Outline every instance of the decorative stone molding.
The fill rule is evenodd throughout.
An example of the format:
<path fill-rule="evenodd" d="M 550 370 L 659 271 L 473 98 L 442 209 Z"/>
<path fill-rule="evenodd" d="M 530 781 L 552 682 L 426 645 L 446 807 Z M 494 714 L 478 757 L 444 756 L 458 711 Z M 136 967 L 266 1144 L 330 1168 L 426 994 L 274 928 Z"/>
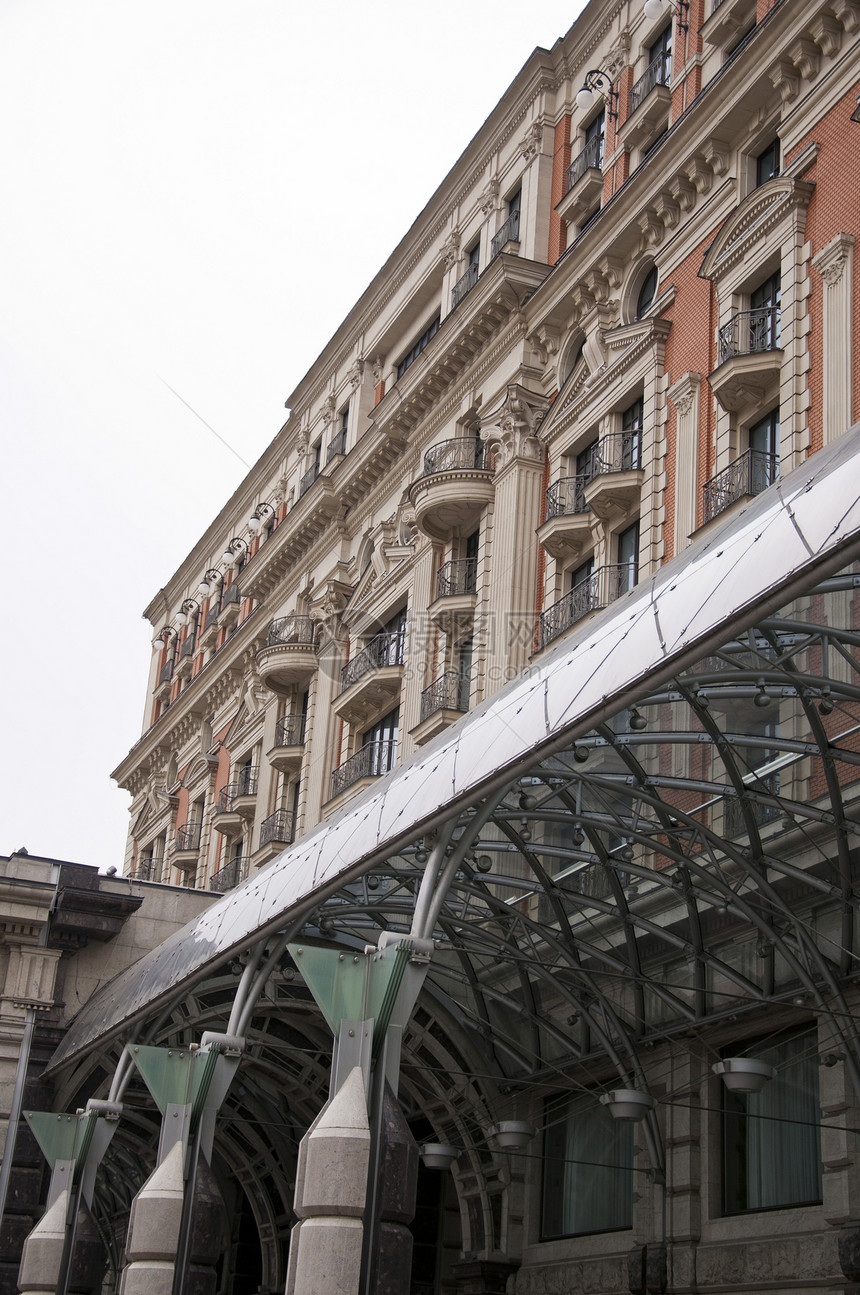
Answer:
<path fill-rule="evenodd" d="M 516 458 L 523 458 L 543 461 L 543 447 L 537 435 L 547 413 L 548 403 L 546 398 L 515 383 L 508 386 L 504 400 L 499 409 L 489 416 L 481 428 L 481 439 L 496 451 L 498 468 L 502 469 Z"/>
<path fill-rule="evenodd" d="M 855 239 L 853 235 L 840 233 L 812 259 L 812 263 L 819 272 L 827 287 L 832 289 L 838 285 L 842 279 L 846 266 L 850 261 Z"/>
<path fill-rule="evenodd" d="M 860 4 L 855 0 L 831 0 L 830 8 L 849 35 L 860 29 Z"/>
<path fill-rule="evenodd" d="M 800 38 L 788 49 L 788 55 L 794 65 L 798 70 L 803 80 L 813 80 L 817 75 L 820 64 L 821 53 L 818 47 L 811 41 Z"/>
<path fill-rule="evenodd" d="M 457 263 L 460 258 L 460 251 L 461 235 L 459 230 L 455 228 L 450 232 L 440 248 L 440 257 L 446 269 L 449 269 Z M 376 377 L 376 369 L 374 373 L 375 379 L 378 383 L 382 378 L 382 369 L 380 365 L 379 377 Z"/>
<path fill-rule="evenodd" d="M 385 356 L 377 355 L 372 362 L 372 370 L 374 383 L 377 385 L 383 380 L 385 368 Z"/>
<path fill-rule="evenodd" d="M 780 98 L 781 103 L 785 104 L 795 98 L 799 91 L 801 77 L 795 68 L 794 63 L 785 58 L 781 58 L 769 72 L 769 77 Z"/>
<path fill-rule="evenodd" d="M 631 40 L 629 31 L 624 27 L 603 59 L 604 69 L 614 81 L 628 65 L 630 61 L 630 54 Z"/>
<path fill-rule="evenodd" d="M 541 324 L 526 340 L 535 353 L 541 366 L 546 366 L 551 356 L 555 356 L 558 352 L 561 334 L 559 329 L 549 324 Z"/>
<path fill-rule="evenodd" d="M 365 366 L 365 362 L 362 356 L 357 356 L 347 373 L 347 380 L 351 389 L 355 391 L 361 383 Z"/>
<path fill-rule="evenodd" d="M 533 122 L 517 146 L 526 161 L 530 161 L 541 152 L 543 133 L 543 126 L 538 122 Z"/>
<path fill-rule="evenodd" d="M 490 179 L 483 192 L 480 199 L 480 206 L 481 210 L 485 216 L 489 216 L 493 211 L 498 210 L 501 204 L 500 193 L 500 184 L 498 178 L 494 177 Z"/>
<path fill-rule="evenodd" d="M 826 14 L 819 14 L 812 21 L 809 26 L 810 35 L 825 57 L 831 57 L 837 54 L 841 47 L 843 35 L 843 28 L 832 18 Z"/>
<path fill-rule="evenodd" d="M 337 402 L 334 393 L 329 393 L 324 400 L 322 410 L 322 421 L 324 426 L 328 426 L 333 422 L 336 417 L 337 409 Z"/>

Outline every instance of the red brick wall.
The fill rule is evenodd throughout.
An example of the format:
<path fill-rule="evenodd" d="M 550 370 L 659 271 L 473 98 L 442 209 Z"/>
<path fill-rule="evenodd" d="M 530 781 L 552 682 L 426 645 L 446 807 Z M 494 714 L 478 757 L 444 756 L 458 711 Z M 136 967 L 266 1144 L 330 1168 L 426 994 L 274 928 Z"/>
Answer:
<path fill-rule="evenodd" d="M 860 214 L 855 186 L 845 178 L 856 176 L 860 163 L 860 124 L 850 121 L 860 87 L 859 82 L 829 113 L 818 121 L 810 132 L 786 158 L 787 163 L 813 140 L 821 145 L 815 164 L 802 176 L 803 180 L 815 182 L 816 186 L 807 210 L 806 233 L 814 257 L 839 233 L 851 233 L 859 240 L 855 251 L 853 305 L 854 368 L 852 421 L 857 419 L 860 408 L 860 366 L 856 362 L 860 340 L 860 293 L 857 288 L 857 259 L 860 255 Z M 821 277 L 814 268 L 810 268 L 810 331 L 809 338 L 811 407 L 809 412 L 810 452 L 821 448 L 823 437 L 821 409 L 823 394 L 823 287 Z"/>

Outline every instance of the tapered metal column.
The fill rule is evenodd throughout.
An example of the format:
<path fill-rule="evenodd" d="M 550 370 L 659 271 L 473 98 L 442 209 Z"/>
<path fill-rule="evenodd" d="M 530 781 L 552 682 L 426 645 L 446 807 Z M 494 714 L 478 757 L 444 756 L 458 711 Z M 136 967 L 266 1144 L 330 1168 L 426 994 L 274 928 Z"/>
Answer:
<path fill-rule="evenodd" d="M 93 1284 L 98 1280 L 99 1259 L 102 1246 L 93 1229 L 89 1213 L 97 1170 L 113 1136 L 122 1107 L 115 1103 L 91 1100 L 85 1109 L 71 1115 L 26 1111 L 25 1117 L 52 1170 L 46 1212 L 24 1243 L 18 1283 L 22 1293 L 50 1291 L 66 1295 L 72 1273 L 79 1265 L 92 1270 Z M 78 1245 L 81 1230 L 86 1232 L 83 1246 Z"/>
<path fill-rule="evenodd" d="M 410 1283 L 411 1236 L 405 1228 L 414 1211 L 417 1153 L 396 1104 L 399 1073 L 400 1039 L 426 975 L 432 946 L 429 941 L 382 937 L 379 950 L 368 947 L 363 954 L 305 945 L 290 945 L 291 954 L 336 1038 L 329 1101 L 301 1143 L 295 1205 L 299 1221 L 292 1233 L 287 1295 L 407 1295 Z M 380 1191 L 380 1175 L 386 1175 L 385 1191 Z"/>
<path fill-rule="evenodd" d="M 127 1050 L 162 1113 L 162 1123 L 156 1167 L 138 1193 L 132 1205 L 120 1295 L 178 1295 L 183 1290 L 191 1255 L 192 1225 L 198 1169 L 211 1155 L 214 1121 L 241 1058 L 245 1040 L 233 1036 L 206 1033 L 199 1047 L 168 1049 L 133 1044 Z"/>

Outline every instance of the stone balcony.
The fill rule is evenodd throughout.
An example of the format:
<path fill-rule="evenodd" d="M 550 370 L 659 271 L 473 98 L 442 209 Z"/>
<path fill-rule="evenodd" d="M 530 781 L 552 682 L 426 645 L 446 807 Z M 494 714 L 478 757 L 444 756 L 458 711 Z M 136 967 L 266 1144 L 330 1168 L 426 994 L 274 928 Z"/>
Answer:
<path fill-rule="evenodd" d="M 381 714 L 395 704 L 400 694 L 404 664 L 405 637 L 402 631 L 377 635 L 344 666 L 341 672 L 341 692 L 331 705 L 335 713 L 352 725 L 367 722 L 371 716 Z"/>
<path fill-rule="evenodd" d="M 428 610 L 431 621 L 447 634 L 469 629 L 472 625 L 477 601 L 477 558 L 468 558 L 446 562 L 437 572 L 435 597 Z"/>
<path fill-rule="evenodd" d="M 266 755 L 271 765 L 283 773 L 295 773 L 300 767 L 304 756 L 305 720 L 303 715 L 286 715 L 278 721 L 275 730 L 274 744 Z"/>
<path fill-rule="evenodd" d="M 213 819 L 213 826 L 216 831 L 229 837 L 235 837 L 241 833 L 244 822 L 253 819 L 256 807 L 257 780 L 258 770 L 249 766 L 240 770 L 239 775 L 220 790 Z"/>
<path fill-rule="evenodd" d="M 266 646 L 257 652 L 256 663 L 263 684 L 271 691 L 281 695 L 289 695 L 297 684 L 306 683 L 316 671 L 318 662 L 317 651 L 317 625 L 309 616 L 291 615 L 273 621 L 268 629 Z"/>
<path fill-rule="evenodd" d="M 409 498 L 415 510 L 416 523 L 421 531 L 433 539 L 444 540 L 456 535 L 465 535 L 474 530 L 482 512 L 494 495 L 493 471 L 486 448 L 478 437 L 452 438 L 433 447 L 424 455 L 423 475 L 409 488 Z"/>

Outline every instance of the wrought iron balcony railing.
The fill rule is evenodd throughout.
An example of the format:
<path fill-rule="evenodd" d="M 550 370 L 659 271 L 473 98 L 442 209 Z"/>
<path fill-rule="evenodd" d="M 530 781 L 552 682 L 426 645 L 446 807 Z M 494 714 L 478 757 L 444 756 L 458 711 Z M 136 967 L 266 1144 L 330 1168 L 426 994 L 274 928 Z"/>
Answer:
<path fill-rule="evenodd" d="M 273 646 L 281 644 L 301 644 L 312 646 L 316 643 L 317 624 L 310 616 L 296 614 L 292 614 L 285 617 L 274 619 L 267 630 L 267 646 Z"/>
<path fill-rule="evenodd" d="M 221 601 L 221 610 L 232 604 L 241 602 L 241 595 L 239 585 L 234 580 L 231 584 L 224 588 Z"/>
<path fill-rule="evenodd" d="M 477 263 L 472 263 L 468 268 L 464 274 L 456 281 L 452 290 L 452 309 L 456 307 L 474 286 L 477 283 L 479 271 Z"/>
<path fill-rule="evenodd" d="M 275 747 L 299 746 L 304 744 L 305 736 L 305 717 L 301 715 L 286 715 L 277 722 L 275 730 Z"/>
<path fill-rule="evenodd" d="M 335 457 L 346 454 L 346 431 L 343 429 L 337 433 L 329 443 L 326 449 L 326 464 L 330 463 Z"/>
<path fill-rule="evenodd" d="M 604 136 L 602 132 L 590 139 L 568 168 L 567 175 L 567 191 L 570 191 L 589 169 L 602 169 L 604 154 Z"/>
<path fill-rule="evenodd" d="M 332 771 L 331 780 L 332 797 L 336 796 L 365 777 L 378 777 L 388 772 L 394 765 L 397 744 L 395 740 L 372 740 L 361 747 L 357 753 Z"/>
<path fill-rule="evenodd" d="M 770 486 L 778 477 L 779 463 L 776 456 L 767 452 L 748 449 L 731 463 L 728 467 L 703 485 L 703 523 L 720 514 L 741 498 L 756 495 Z"/>
<path fill-rule="evenodd" d="M 301 477 L 299 487 L 298 498 L 300 499 L 304 496 L 314 483 L 319 475 L 319 466 L 315 464 Z"/>
<path fill-rule="evenodd" d="M 232 808 L 235 800 L 242 797 L 256 795 L 257 790 L 258 768 L 253 766 L 245 766 L 239 770 L 237 776 L 220 791 L 217 804 L 218 812 L 229 812 Z"/>
<path fill-rule="evenodd" d="M 476 593 L 477 585 L 477 559 L 473 558 L 445 562 L 438 570 L 436 593 L 437 598 L 467 595 Z"/>
<path fill-rule="evenodd" d="M 183 642 L 179 654 L 180 661 L 194 655 L 195 639 L 195 634 L 192 630 L 188 635 Z"/>
<path fill-rule="evenodd" d="M 420 704 L 420 721 L 422 722 L 440 710 L 446 709 L 464 712 L 468 710 L 470 679 L 451 669 L 443 674 L 422 692 Z"/>
<path fill-rule="evenodd" d="M 158 680 L 159 684 L 165 683 L 172 679 L 175 664 L 174 659 L 171 658 L 165 662 L 160 671 Z"/>
<path fill-rule="evenodd" d="M 204 629 L 208 629 L 217 624 L 220 607 L 218 599 L 214 599 L 209 608 L 205 620 Z"/>
<path fill-rule="evenodd" d="M 590 474 L 580 474 L 575 476 L 562 478 L 548 487 L 546 491 L 546 513 L 547 519 L 559 516 L 582 514 L 589 510 L 585 500 L 585 487 L 592 478 Z"/>
<path fill-rule="evenodd" d="M 398 630 L 391 633 L 380 633 L 349 662 L 341 670 L 341 693 L 369 671 L 388 666 L 402 666 L 404 661 L 405 635 L 404 630 Z"/>
<path fill-rule="evenodd" d="M 174 848 L 175 852 L 194 851 L 199 850 L 202 828 L 202 824 L 198 822 L 191 822 L 185 824 L 177 829 L 174 840 Z"/>
<path fill-rule="evenodd" d="M 780 308 L 774 305 L 737 313 L 718 331 L 718 359 L 720 365 L 732 357 L 780 349 Z"/>
<path fill-rule="evenodd" d="M 540 644 L 543 648 L 589 613 L 610 603 L 634 586 L 636 582 L 636 569 L 632 564 L 623 563 L 608 565 L 598 568 L 540 615 Z"/>
<path fill-rule="evenodd" d="M 637 470 L 641 467 L 641 430 L 634 429 L 609 434 L 601 438 L 592 449 L 589 473 L 592 478 L 603 474 Z"/>
<path fill-rule="evenodd" d="M 237 886 L 242 877 L 244 862 L 242 856 L 237 856 L 210 877 L 209 887 L 213 892 L 223 893 Z"/>
<path fill-rule="evenodd" d="M 671 76 L 671 54 L 662 50 L 659 55 L 654 59 L 645 72 L 634 84 L 630 93 L 630 103 L 629 112 L 631 116 L 645 99 L 656 87 L 669 84 Z"/>
<path fill-rule="evenodd" d="M 292 811 L 280 809 L 269 816 L 261 823 L 260 834 L 260 846 L 274 842 L 288 844 L 292 842 L 294 834 L 294 815 Z"/>
<path fill-rule="evenodd" d="M 506 220 L 491 241 L 491 249 L 490 260 L 496 259 L 508 242 L 517 241 L 519 237 L 520 211 L 516 210 L 510 213 Z"/>
<path fill-rule="evenodd" d="M 457 438 L 442 442 L 428 450 L 424 456 L 423 475 L 427 476 L 442 472 L 451 472 L 475 469 L 483 469 L 485 465 L 485 449 L 483 441 L 474 436 Z"/>

